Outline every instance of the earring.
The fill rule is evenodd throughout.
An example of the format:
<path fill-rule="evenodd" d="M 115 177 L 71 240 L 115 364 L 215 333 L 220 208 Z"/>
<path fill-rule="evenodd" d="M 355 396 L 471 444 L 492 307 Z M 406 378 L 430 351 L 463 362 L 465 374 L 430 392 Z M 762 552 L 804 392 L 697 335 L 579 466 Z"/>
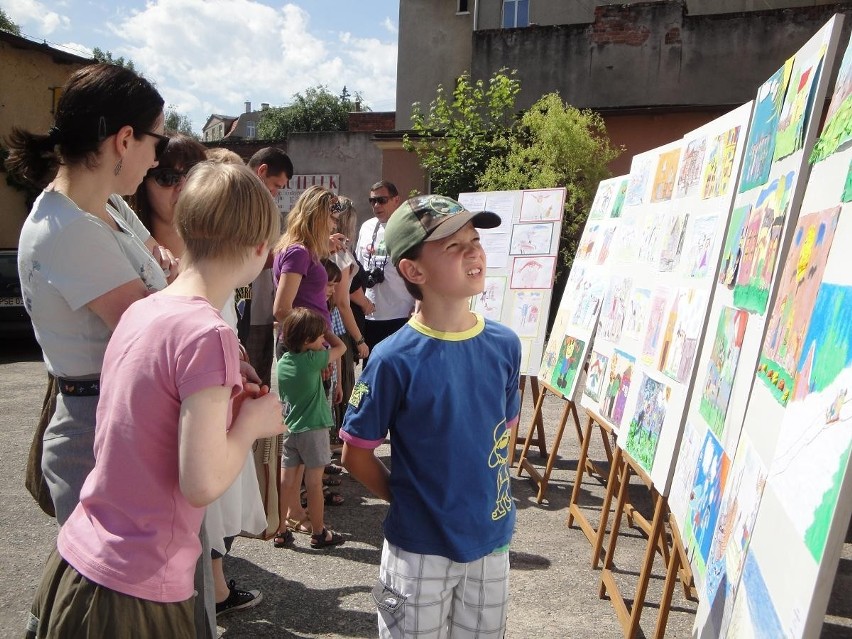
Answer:
<path fill-rule="evenodd" d="M 114 168 L 114 175 L 117 176 L 120 174 L 122 168 L 123 158 L 121 158 L 117 163 Z"/>

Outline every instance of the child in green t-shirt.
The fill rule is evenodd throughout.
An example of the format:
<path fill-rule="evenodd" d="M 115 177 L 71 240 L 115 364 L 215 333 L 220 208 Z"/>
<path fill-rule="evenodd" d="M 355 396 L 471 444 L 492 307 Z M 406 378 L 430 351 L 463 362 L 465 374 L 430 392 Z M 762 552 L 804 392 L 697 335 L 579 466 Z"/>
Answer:
<path fill-rule="evenodd" d="M 302 475 L 300 466 L 304 464 L 304 481 L 307 491 L 308 514 L 298 518 L 285 518 L 282 527 L 275 535 L 274 544 L 278 547 L 285 545 L 288 540 L 288 528 L 297 532 L 311 532 L 311 548 L 320 548 L 341 544 L 344 540 L 340 534 L 326 528 L 324 522 L 323 471 L 331 459 L 328 430 L 334 424 L 322 381 L 322 372 L 330 362 L 341 357 L 347 348 L 341 342 L 327 350 L 323 335 L 327 327 L 324 317 L 309 309 L 300 307 L 294 309 L 284 320 L 281 327 L 283 343 L 286 351 L 277 364 L 278 386 L 280 398 L 290 406 L 286 419 L 288 432 L 285 436 L 282 461 L 283 471 L 280 495 L 283 513 L 303 512 L 299 497 Z"/>

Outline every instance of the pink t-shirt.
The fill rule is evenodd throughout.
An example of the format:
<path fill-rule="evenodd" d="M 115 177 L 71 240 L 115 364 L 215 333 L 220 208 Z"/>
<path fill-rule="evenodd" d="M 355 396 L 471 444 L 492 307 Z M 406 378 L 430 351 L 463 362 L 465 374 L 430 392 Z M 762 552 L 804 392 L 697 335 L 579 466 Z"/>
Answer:
<path fill-rule="evenodd" d="M 241 390 L 237 336 L 225 323 L 218 311 L 203 298 L 175 297 L 157 293 L 133 304 L 123 315 L 107 347 L 104 360 L 94 447 L 96 462 L 81 491 L 80 502 L 58 535 L 58 550 L 70 565 L 95 583 L 127 595 L 157 602 L 180 602 L 194 596 L 193 577 L 200 551 L 199 532 L 205 509 L 190 506 L 179 487 L 178 428 L 181 401 L 206 387 L 225 386 L 232 389 L 232 397 Z"/>

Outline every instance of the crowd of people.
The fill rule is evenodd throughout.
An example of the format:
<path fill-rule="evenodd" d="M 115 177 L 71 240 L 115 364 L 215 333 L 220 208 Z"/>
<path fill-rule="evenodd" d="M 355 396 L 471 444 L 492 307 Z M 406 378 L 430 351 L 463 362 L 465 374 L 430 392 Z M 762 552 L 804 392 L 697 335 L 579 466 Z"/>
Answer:
<path fill-rule="evenodd" d="M 260 591 L 240 588 L 225 576 L 223 560 L 237 534 L 256 536 L 284 549 L 303 533 L 317 551 L 343 544 L 346 537 L 326 523 L 325 508 L 344 503 L 333 489 L 344 471 L 390 503 L 375 598 L 381 637 L 404 637 L 432 629 L 436 636 L 503 636 L 508 598 L 508 548 L 514 522 L 507 465 L 509 433 L 519 414 L 520 342 L 513 332 L 470 311 L 469 299 L 483 290 L 486 264 L 477 229 L 499 226 L 495 213 L 467 211 L 451 198 L 430 194 L 402 202 L 395 185 L 383 179 L 370 187 L 371 216 L 356 235 L 358 216 L 351 199 L 314 185 L 303 192 L 284 221 L 274 198 L 293 176 L 293 163 L 281 148 L 262 148 L 246 163 L 232 151 L 207 148 L 188 136 L 164 131 L 163 100 L 152 84 L 129 69 L 102 63 L 75 72 L 62 91 L 52 128 L 44 134 L 16 129 L 10 137 L 7 170 L 43 189 L 20 232 L 19 265 L 23 296 L 48 369 L 48 387 L 27 470 L 27 488 L 61 526 L 27 623 L 27 637 L 215 637 L 217 615 L 252 607 L 262 600 Z M 390 436 L 392 473 L 374 452 Z"/>

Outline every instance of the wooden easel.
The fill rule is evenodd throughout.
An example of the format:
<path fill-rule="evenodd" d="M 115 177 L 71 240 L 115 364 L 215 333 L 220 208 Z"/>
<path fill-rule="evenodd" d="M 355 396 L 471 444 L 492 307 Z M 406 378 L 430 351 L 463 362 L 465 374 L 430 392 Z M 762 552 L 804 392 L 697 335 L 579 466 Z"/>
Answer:
<path fill-rule="evenodd" d="M 521 476 L 525 469 L 538 487 L 537 500 L 538 505 L 543 501 L 564 431 L 569 416 L 573 416 L 576 431 L 581 444 L 583 435 L 581 430 L 579 417 L 573 400 L 565 400 L 562 394 L 545 383 L 541 382 L 543 387 L 536 402 L 533 415 L 518 464 L 517 477 Z M 551 450 L 548 456 L 544 473 L 540 473 L 527 459 L 528 450 L 532 441 L 533 432 L 541 421 L 541 413 L 544 400 L 548 391 L 565 402 Z M 539 440 L 543 441 L 543 429 L 539 433 Z"/>
<path fill-rule="evenodd" d="M 672 546 L 670 558 L 668 563 L 665 581 L 655 629 L 654 638 L 660 638 L 664 637 L 674 589 L 675 581 L 679 578 L 683 586 L 685 598 L 694 601 L 698 601 L 698 596 L 692 572 L 686 554 L 679 528 L 673 514 L 669 510 L 668 519 Z"/>
<path fill-rule="evenodd" d="M 621 466 L 618 497 L 608 548 L 604 560 L 599 589 L 599 598 L 609 596 L 626 639 L 632 639 L 638 630 L 654 560 L 657 552 L 661 553 L 665 566 L 669 565 L 671 555 L 663 533 L 668 511 L 667 499 L 656 490 L 651 479 L 627 453 L 618 449 L 623 462 Z M 654 506 L 652 519 L 649 521 L 637 511 L 633 511 L 634 522 L 648 535 L 647 544 L 631 608 L 628 607 L 615 580 L 613 568 L 615 551 L 621 519 L 626 509 L 626 495 L 631 473 L 637 474 L 650 489 Z"/>
<path fill-rule="evenodd" d="M 535 376 L 521 375 L 519 384 L 520 398 L 520 404 L 522 409 L 525 396 L 526 386 L 526 381 L 529 380 L 533 401 L 537 403 L 541 393 L 538 382 L 538 378 Z M 531 440 L 531 443 L 537 445 L 541 457 L 547 457 L 546 442 L 543 423 L 540 412 L 533 416 L 536 432 L 536 438 Z M 511 429 L 510 434 L 509 457 L 509 467 L 513 466 L 515 453 L 518 445 L 525 446 L 530 437 L 518 439 L 518 432 L 519 424 L 515 424 Z"/>

